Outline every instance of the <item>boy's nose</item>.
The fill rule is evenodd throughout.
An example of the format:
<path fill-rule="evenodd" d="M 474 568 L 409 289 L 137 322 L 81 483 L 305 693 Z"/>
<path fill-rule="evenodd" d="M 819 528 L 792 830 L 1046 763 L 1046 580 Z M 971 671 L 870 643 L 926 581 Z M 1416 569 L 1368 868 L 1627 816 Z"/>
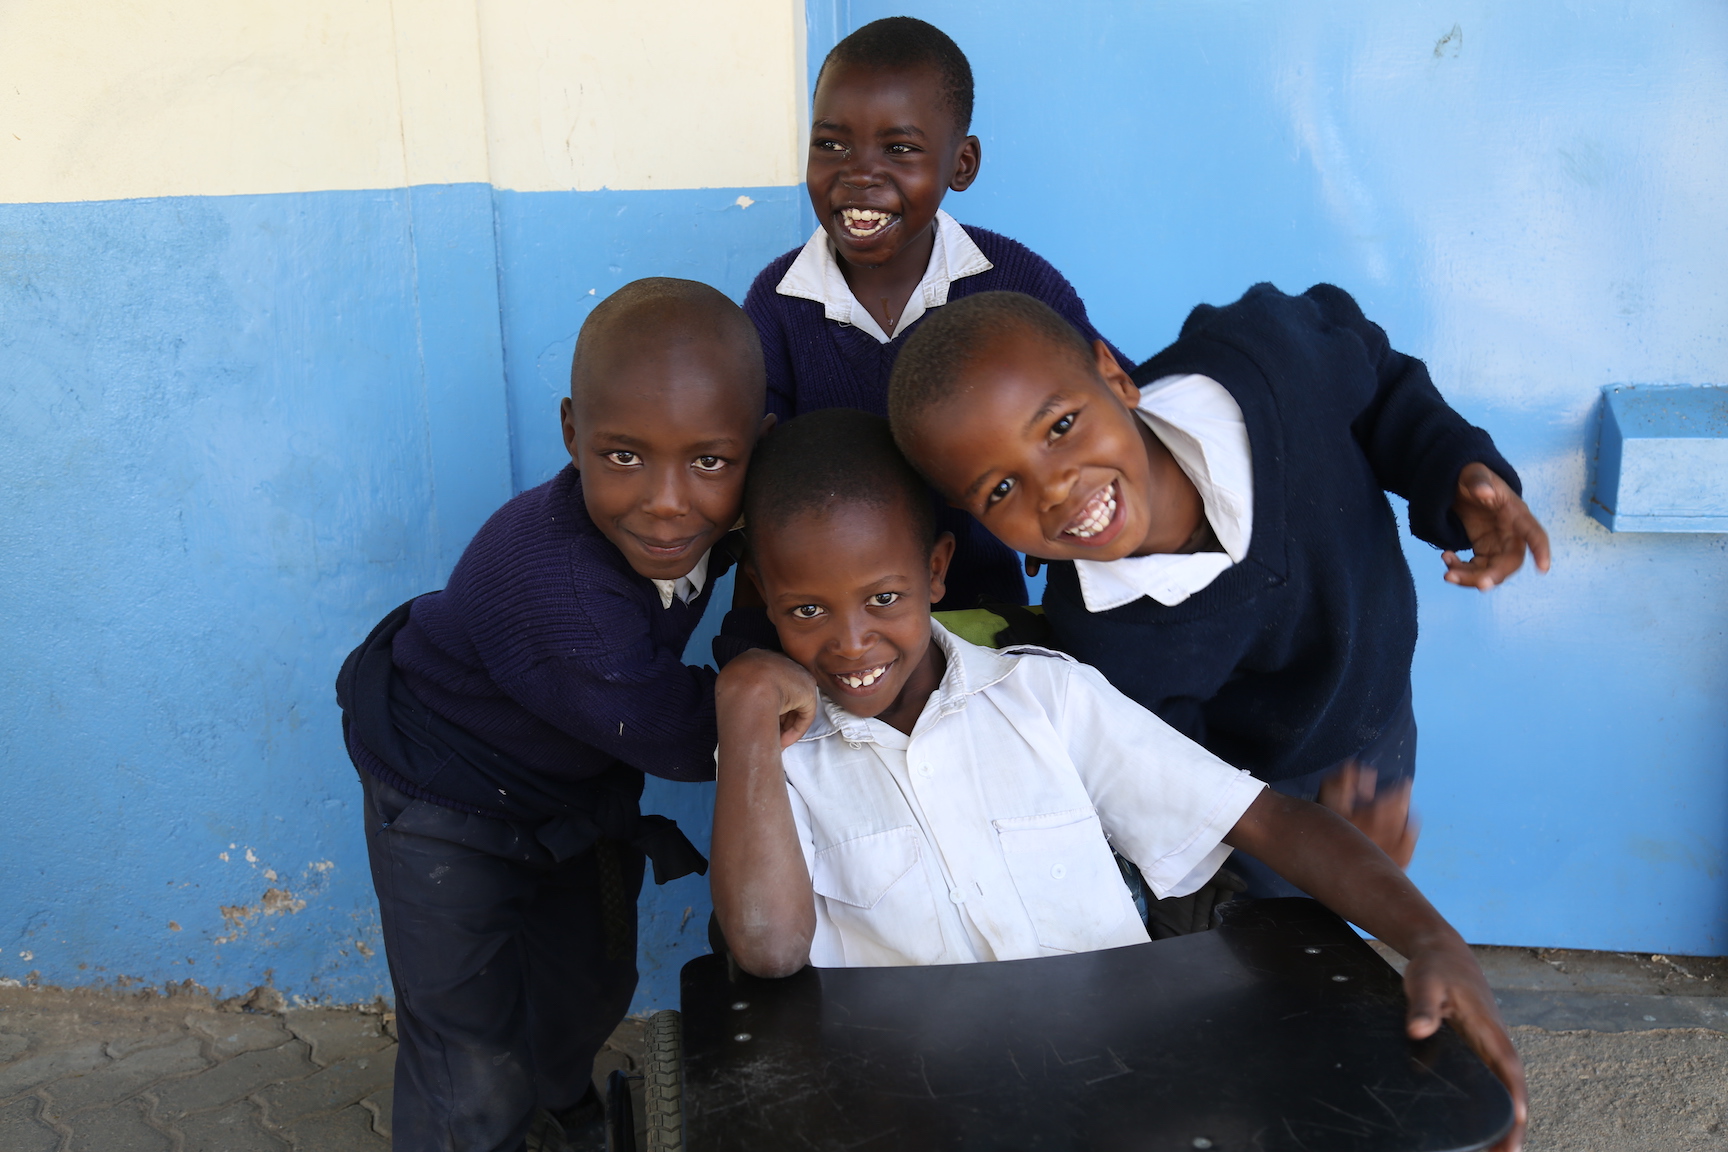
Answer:
<path fill-rule="evenodd" d="M 670 519 L 684 515 L 688 511 L 689 503 L 681 479 L 676 470 L 668 469 L 654 478 L 644 504 L 644 510 L 653 516 Z"/>
<path fill-rule="evenodd" d="M 1039 506 L 1041 511 L 1049 511 L 1059 507 L 1067 502 L 1079 478 L 1078 468 L 1068 468 L 1053 476 L 1045 478 L 1041 488 Z"/>
<path fill-rule="evenodd" d="M 864 655 L 872 647 L 874 640 L 873 631 L 867 618 L 848 618 L 841 621 L 835 641 L 835 653 L 845 659 L 855 659 Z"/>

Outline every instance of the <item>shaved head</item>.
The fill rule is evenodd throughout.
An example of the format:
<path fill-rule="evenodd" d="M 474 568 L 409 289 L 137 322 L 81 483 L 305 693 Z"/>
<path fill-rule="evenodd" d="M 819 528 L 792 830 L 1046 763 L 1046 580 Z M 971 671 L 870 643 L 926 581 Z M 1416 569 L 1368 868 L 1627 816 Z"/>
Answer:
<path fill-rule="evenodd" d="M 704 356 L 725 358 L 728 367 L 738 369 L 729 373 L 750 394 L 737 397 L 759 415 L 766 401 L 762 348 L 754 325 L 737 305 L 712 286 L 685 279 L 654 277 L 630 282 L 600 302 L 590 313 L 580 330 L 571 367 L 571 398 L 584 408 L 590 400 L 604 397 L 608 384 L 619 377 L 619 370 L 645 354 L 656 355 L 673 348 L 702 349 Z"/>

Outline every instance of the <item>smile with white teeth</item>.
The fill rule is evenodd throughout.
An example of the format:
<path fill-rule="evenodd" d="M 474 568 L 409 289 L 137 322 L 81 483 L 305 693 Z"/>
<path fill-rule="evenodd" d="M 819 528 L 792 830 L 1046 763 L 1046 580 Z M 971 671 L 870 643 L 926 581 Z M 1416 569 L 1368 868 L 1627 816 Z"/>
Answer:
<path fill-rule="evenodd" d="M 871 686 L 884 675 L 890 665 L 884 665 L 855 672 L 841 673 L 834 673 L 835 678 L 842 683 L 854 689 Z"/>
<path fill-rule="evenodd" d="M 897 214 L 876 210 L 856 208 L 844 208 L 840 210 L 841 224 L 848 234 L 855 238 L 864 239 L 876 234 L 897 218 Z"/>
<path fill-rule="evenodd" d="M 1114 482 L 1093 495 L 1071 526 L 1063 530 L 1063 534 L 1083 539 L 1095 536 L 1112 522 L 1117 508 L 1116 486 Z"/>

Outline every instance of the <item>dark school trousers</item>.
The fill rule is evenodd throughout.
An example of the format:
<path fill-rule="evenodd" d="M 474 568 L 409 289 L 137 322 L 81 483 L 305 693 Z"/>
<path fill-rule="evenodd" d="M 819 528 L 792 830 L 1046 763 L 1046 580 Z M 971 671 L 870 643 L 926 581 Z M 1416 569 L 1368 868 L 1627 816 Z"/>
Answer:
<path fill-rule="evenodd" d="M 579 1103 L 589 1087 L 594 1057 L 627 1010 L 636 985 L 636 908 L 645 862 L 638 850 L 609 840 L 560 863 L 534 840 L 531 826 L 460 813 L 418 800 L 362 773 L 366 838 L 395 998 L 398 1039 L 393 1110 L 393 1148 L 398 1152 L 520 1152 L 537 1107 L 556 1113 Z"/>
<path fill-rule="evenodd" d="M 1377 774 L 1376 795 L 1414 778 L 1417 736 L 1411 693 L 1407 688 L 1401 703 L 1378 738 L 1350 759 L 1363 766 L 1375 769 Z M 1263 862 L 1245 852 L 1234 851 L 1225 865 L 1247 883 L 1246 898 L 1303 896 L 1307 894 L 1281 877 Z M 1269 787 L 1284 795 L 1312 801 L 1317 798 L 1321 784 L 1329 776 L 1343 767 L 1347 760 L 1310 774 L 1271 783 Z"/>

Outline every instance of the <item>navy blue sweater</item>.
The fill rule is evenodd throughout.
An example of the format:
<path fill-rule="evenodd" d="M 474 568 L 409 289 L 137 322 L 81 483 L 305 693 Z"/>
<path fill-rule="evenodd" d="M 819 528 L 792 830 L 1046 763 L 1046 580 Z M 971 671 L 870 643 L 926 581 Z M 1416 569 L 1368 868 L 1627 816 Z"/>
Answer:
<path fill-rule="evenodd" d="M 712 669 L 684 665 L 681 654 L 726 563 L 723 549 L 714 549 L 705 590 L 690 602 L 663 607 L 657 591 L 598 530 L 586 513 L 578 472 L 568 466 L 551 480 L 511 499 L 492 515 L 465 550 L 444 590 L 417 598 L 391 649 L 397 676 L 426 710 L 499 755 L 452 757 L 439 765 L 418 754 L 410 758 L 423 779 L 404 779 L 348 731 L 349 753 L 359 767 L 415 797 L 464 811 L 529 820 L 545 819 L 592 807 L 595 779 L 620 765 L 680 782 L 713 779 L 716 736 Z"/>
<path fill-rule="evenodd" d="M 822 303 L 781 295 L 775 290 L 802 249 L 798 248 L 772 261 L 756 278 L 743 303 L 761 336 L 767 373 L 768 410 L 783 419 L 811 410 L 838 407 L 856 408 L 886 416 L 889 377 L 896 358 L 924 317 L 904 327 L 885 345 L 858 328 L 827 319 Z M 1089 342 L 1100 338 L 1073 286 L 1048 262 L 1015 240 L 980 228 L 961 225 L 993 265 L 990 270 L 951 282 L 949 302 L 977 293 L 998 290 L 1026 293 L 1044 302 L 1069 321 Z M 1015 604 L 1026 603 L 1026 589 L 1017 557 L 965 512 L 942 505 L 939 510 L 940 529 L 954 532 L 958 546 L 948 574 L 948 591 L 938 610 L 974 608 L 981 596 Z M 1110 349 L 1122 365 L 1131 363 L 1113 344 Z"/>
<path fill-rule="evenodd" d="M 1171 374 L 1200 373 L 1220 381 L 1242 409 L 1252 452 L 1254 523 L 1247 556 L 1181 605 L 1165 606 L 1147 597 L 1097 615 L 1086 610 L 1072 563 L 1052 564 L 1044 605 L 1060 646 L 1101 670 L 1115 686 L 1227 761 L 1271 782 L 1322 770 L 1360 751 L 1376 738 L 1407 691 L 1417 630 L 1415 590 L 1385 490 L 1407 498 L 1412 533 L 1450 550 L 1470 547 L 1451 506 L 1461 468 L 1480 460 L 1520 491 L 1519 479 L 1485 434 L 1446 405 L 1421 362 L 1397 352 L 1344 291 L 1322 284 L 1295 298 L 1262 283 L 1231 306 L 1195 308 L 1175 342 L 1132 373 L 1140 385 Z"/>

